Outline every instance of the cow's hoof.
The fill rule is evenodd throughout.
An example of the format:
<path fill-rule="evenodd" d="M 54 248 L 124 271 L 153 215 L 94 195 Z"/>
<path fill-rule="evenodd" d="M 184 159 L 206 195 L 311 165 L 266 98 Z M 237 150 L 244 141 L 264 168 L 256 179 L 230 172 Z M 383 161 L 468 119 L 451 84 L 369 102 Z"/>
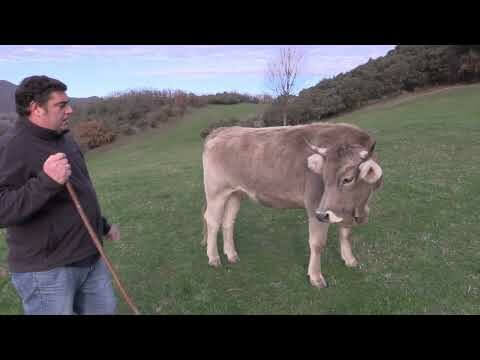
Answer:
<path fill-rule="evenodd" d="M 233 255 L 235 256 L 228 257 L 227 255 L 228 261 L 228 262 L 234 264 L 232 263 L 236 263 L 240 260 L 238 254 Z"/>
<path fill-rule="evenodd" d="M 213 267 L 217 268 L 221 266 L 222 265 L 221 262 L 220 257 L 216 257 L 218 258 L 215 258 L 211 260 L 209 260 L 208 264 Z"/>
<path fill-rule="evenodd" d="M 310 281 L 311 285 L 315 287 L 320 289 L 321 288 L 327 288 L 328 286 L 326 282 L 323 278 L 316 279 L 312 279 L 310 276 Z"/>
<path fill-rule="evenodd" d="M 344 259 L 345 265 L 348 267 L 356 267 L 358 266 L 358 262 L 355 258 L 351 258 L 353 259 L 347 260 Z"/>

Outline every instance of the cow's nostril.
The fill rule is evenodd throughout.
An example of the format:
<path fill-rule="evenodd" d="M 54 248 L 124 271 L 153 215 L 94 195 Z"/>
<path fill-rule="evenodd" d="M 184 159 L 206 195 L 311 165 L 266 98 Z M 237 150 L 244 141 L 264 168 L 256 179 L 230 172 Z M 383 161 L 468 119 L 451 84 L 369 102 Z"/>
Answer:
<path fill-rule="evenodd" d="M 324 222 L 328 222 L 329 220 L 329 213 L 327 212 L 316 212 L 316 216 L 319 221 Z"/>

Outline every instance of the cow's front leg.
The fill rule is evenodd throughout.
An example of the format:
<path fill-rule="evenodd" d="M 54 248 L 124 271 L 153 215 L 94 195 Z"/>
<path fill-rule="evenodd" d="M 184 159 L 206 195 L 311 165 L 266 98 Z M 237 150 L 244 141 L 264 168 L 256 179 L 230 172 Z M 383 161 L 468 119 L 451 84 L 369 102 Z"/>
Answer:
<path fill-rule="evenodd" d="M 353 256 L 351 246 L 350 236 L 352 229 L 348 227 L 339 226 L 339 236 L 341 252 L 341 256 L 345 263 L 349 267 L 354 267 L 358 265 L 357 259 Z"/>
<path fill-rule="evenodd" d="M 327 287 L 327 284 L 321 272 L 321 255 L 322 251 L 326 244 L 329 224 L 319 222 L 315 217 L 309 217 L 309 235 L 310 257 L 308 269 L 308 275 L 310 279 L 310 283 L 314 286 L 320 288 Z"/>

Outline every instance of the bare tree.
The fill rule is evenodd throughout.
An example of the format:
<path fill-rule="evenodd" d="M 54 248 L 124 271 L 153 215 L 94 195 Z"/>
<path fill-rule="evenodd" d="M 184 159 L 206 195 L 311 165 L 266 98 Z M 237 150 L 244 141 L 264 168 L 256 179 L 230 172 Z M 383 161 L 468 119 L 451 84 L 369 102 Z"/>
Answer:
<path fill-rule="evenodd" d="M 288 47 L 280 49 L 279 57 L 273 60 L 267 65 L 266 78 L 267 84 L 279 101 L 282 107 L 283 125 L 287 126 L 287 115 L 288 101 L 293 94 L 300 69 L 302 64 L 303 54 L 297 49 Z"/>

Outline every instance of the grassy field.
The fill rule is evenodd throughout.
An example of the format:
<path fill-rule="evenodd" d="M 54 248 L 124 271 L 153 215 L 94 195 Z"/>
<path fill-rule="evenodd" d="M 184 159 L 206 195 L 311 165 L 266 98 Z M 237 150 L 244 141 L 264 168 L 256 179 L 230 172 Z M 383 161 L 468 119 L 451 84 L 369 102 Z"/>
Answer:
<path fill-rule="evenodd" d="M 106 249 L 128 290 L 142 313 L 147 314 L 480 314 L 480 216 L 478 198 L 480 191 L 480 168 L 477 163 L 480 152 L 480 85 L 474 85 L 444 91 L 397 104 L 356 112 L 334 120 L 357 124 L 374 134 L 385 178 L 384 188 L 375 195 L 371 208 L 370 224 L 353 230 L 353 251 L 362 266 L 356 269 L 346 268 L 340 257 L 336 226 L 331 226 L 328 245 L 322 257 L 322 270 L 330 287 L 321 290 L 311 287 L 306 276 L 309 252 L 307 225 L 303 210 L 273 210 L 244 201 L 236 225 L 236 242 L 241 262 L 230 266 L 222 252 L 223 268 L 215 269 L 208 266 L 205 250 L 201 247 L 203 191 L 200 130 L 218 119 L 232 116 L 245 117 L 262 110 L 258 105 L 209 106 L 188 116 L 176 127 L 139 136 L 124 144 L 87 154 L 89 168 L 104 211 L 111 221 L 121 224 L 123 237 L 120 243 L 106 243 Z M 21 314 L 20 302 L 7 278 L 0 278 L 0 314 Z M 6 247 L 3 235 L 0 244 L 0 265 L 5 265 Z M 119 294 L 119 314 L 129 314 L 130 310 Z"/>

